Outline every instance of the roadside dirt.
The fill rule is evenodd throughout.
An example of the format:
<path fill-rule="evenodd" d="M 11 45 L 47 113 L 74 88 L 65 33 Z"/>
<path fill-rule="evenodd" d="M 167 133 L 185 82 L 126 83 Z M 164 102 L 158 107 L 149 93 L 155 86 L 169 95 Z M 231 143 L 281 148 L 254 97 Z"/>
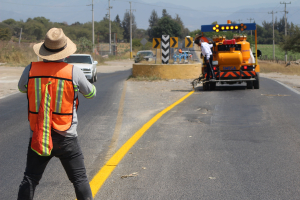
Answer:
<path fill-rule="evenodd" d="M 170 98 L 168 101 L 172 101 L 172 96 L 177 99 L 178 93 L 173 91 L 190 91 L 192 88 L 190 84 L 191 80 L 169 80 L 167 81 L 156 81 L 152 82 L 144 81 L 130 81 L 130 87 L 134 87 L 136 92 L 140 94 L 144 92 L 146 96 L 153 91 L 153 93 L 159 93 L 159 91 L 163 91 L 164 95 L 168 90 Z M 0 66 L 0 99 L 4 98 L 15 93 L 19 92 L 17 87 L 18 81 L 25 67 L 14 67 Z M 127 60 L 123 60 L 119 61 L 109 61 L 104 65 L 100 65 L 97 67 L 98 73 L 109 73 L 131 69 L 133 61 Z M 294 75 L 286 75 L 279 73 L 274 72 L 270 73 L 260 73 L 261 77 L 265 77 L 277 80 L 286 84 L 294 88 L 300 88 L 300 76 Z"/>
<path fill-rule="evenodd" d="M 11 67 L 0 65 L 0 99 L 5 98 L 5 97 L 13 94 L 19 92 L 18 87 L 18 83 L 19 79 L 22 74 L 24 67 Z M 132 68 L 132 64 L 133 62 L 129 60 L 123 60 L 121 61 L 107 62 L 106 65 L 101 65 L 97 66 L 97 71 L 100 73 L 110 73 L 118 71 L 127 70 Z"/>

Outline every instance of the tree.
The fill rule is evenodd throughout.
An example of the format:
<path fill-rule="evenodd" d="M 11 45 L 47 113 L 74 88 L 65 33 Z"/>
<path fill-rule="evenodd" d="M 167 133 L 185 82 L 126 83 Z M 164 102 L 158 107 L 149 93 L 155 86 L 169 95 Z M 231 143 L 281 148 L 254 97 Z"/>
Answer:
<path fill-rule="evenodd" d="M 25 39 L 32 40 L 38 40 L 38 41 L 44 38 L 47 30 L 43 24 L 37 21 L 33 20 L 29 20 L 28 22 L 24 24 L 24 30 L 23 28 L 24 33 L 25 34 L 21 36 Z"/>
<path fill-rule="evenodd" d="M 297 26 L 293 26 L 290 31 L 292 33 L 284 38 L 284 43 L 281 44 L 281 48 L 286 51 L 299 52 L 300 52 L 300 28 Z"/>
<path fill-rule="evenodd" d="M 130 39 L 130 13 L 128 12 L 127 11 L 124 15 L 123 21 L 122 22 L 122 26 L 124 30 L 123 35 L 125 40 L 126 39 L 128 42 Z M 134 38 L 134 34 L 137 28 L 135 20 L 135 17 L 132 13 L 132 30 L 133 36 Z"/>
<path fill-rule="evenodd" d="M 92 41 L 87 39 L 86 37 L 83 37 L 79 38 L 79 39 L 77 43 L 77 53 L 81 53 L 90 52 L 90 51 L 92 48 Z"/>
<path fill-rule="evenodd" d="M 0 28 L 0 40 L 7 41 L 9 41 L 11 39 L 12 35 L 12 33 L 10 29 L 8 28 Z"/>
<path fill-rule="evenodd" d="M 70 25 L 73 26 L 78 26 L 83 25 L 81 23 L 77 21 L 78 22 L 76 22 Z"/>
<path fill-rule="evenodd" d="M 148 37 L 147 32 L 147 30 L 141 29 L 136 29 L 135 34 L 135 38 L 142 39 L 143 38 L 147 38 Z"/>
<path fill-rule="evenodd" d="M 7 24 L 8 25 L 12 25 L 16 24 L 16 21 L 15 20 L 10 18 L 11 19 L 4 20 L 1 22 Z"/>
<path fill-rule="evenodd" d="M 181 19 L 177 13 L 175 18 L 174 21 L 180 25 L 181 29 L 181 35 L 178 36 L 182 39 L 183 38 L 184 38 L 189 35 L 190 32 L 189 29 L 185 28 L 185 27 Z"/>
<path fill-rule="evenodd" d="M 196 29 L 198 30 L 191 31 L 190 34 L 191 38 L 192 36 L 194 39 L 196 34 L 201 35 L 201 33 L 202 33 L 200 29 Z"/>
<path fill-rule="evenodd" d="M 114 22 L 120 26 L 121 28 L 122 26 L 122 24 L 118 14 L 117 15 L 114 21 Z"/>
<path fill-rule="evenodd" d="M 156 11 L 153 9 L 149 19 L 148 22 L 149 20 L 149 26 L 152 27 L 156 26 L 158 22 L 159 18 Z"/>
<path fill-rule="evenodd" d="M 153 10 L 148 21 L 149 21 L 149 27 L 147 31 L 148 33 L 149 39 L 152 40 L 153 38 L 153 29 L 156 25 L 157 26 L 159 18 L 156 11 L 153 8 Z"/>
<path fill-rule="evenodd" d="M 158 21 L 158 25 L 153 28 L 153 37 L 159 37 L 159 38 L 163 35 L 169 35 L 172 37 L 178 36 L 181 35 L 181 28 L 179 24 L 175 22 L 172 18 L 168 17 L 163 17 Z"/>
<path fill-rule="evenodd" d="M 171 16 L 167 13 L 166 9 L 163 9 L 162 12 L 162 17 L 170 17 L 171 19 Z"/>
<path fill-rule="evenodd" d="M 108 19 L 104 19 L 100 21 L 95 23 L 96 41 L 101 42 L 109 42 L 109 21 Z M 123 28 L 118 25 L 120 24 L 114 21 L 111 24 L 112 40 L 114 37 L 113 38 L 114 33 L 117 33 L 117 39 L 122 40 L 123 38 Z"/>

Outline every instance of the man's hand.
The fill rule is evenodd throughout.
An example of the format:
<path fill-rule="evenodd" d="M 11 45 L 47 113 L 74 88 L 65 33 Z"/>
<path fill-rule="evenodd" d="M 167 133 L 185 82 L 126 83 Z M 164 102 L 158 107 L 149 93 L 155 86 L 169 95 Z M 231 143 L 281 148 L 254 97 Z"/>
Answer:
<path fill-rule="evenodd" d="M 206 60 L 207 65 L 209 62 L 209 60 Z"/>

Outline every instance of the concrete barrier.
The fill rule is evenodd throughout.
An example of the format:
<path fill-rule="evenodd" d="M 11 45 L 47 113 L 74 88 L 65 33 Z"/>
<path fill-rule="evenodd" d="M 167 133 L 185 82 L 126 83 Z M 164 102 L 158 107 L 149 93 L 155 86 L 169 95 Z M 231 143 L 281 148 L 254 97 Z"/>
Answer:
<path fill-rule="evenodd" d="M 201 63 L 189 64 L 142 64 L 136 63 L 138 64 L 133 64 L 133 68 L 132 73 L 133 77 L 141 76 L 142 77 L 159 77 L 163 79 L 194 79 L 200 76 L 202 64 Z"/>

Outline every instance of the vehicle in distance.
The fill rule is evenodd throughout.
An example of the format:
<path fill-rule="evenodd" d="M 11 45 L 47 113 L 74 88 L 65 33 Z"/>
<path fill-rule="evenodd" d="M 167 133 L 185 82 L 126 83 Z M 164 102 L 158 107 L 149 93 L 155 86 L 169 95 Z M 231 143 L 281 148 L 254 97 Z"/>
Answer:
<path fill-rule="evenodd" d="M 98 63 L 98 62 L 93 60 L 92 56 L 89 54 L 72 54 L 64 59 L 64 62 L 71 64 L 80 68 L 84 73 L 87 79 L 92 83 L 96 82 L 97 80 L 97 70 L 96 66 Z"/>
<path fill-rule="evenodd" d="M 151 50 L 146 50 L 142 51 L 138 51 L 135 57 L 135 63 L 137 63 L 143 60 L 147 61 L 151 61 L 155 59 L 156 59 L 156 57 Z"/>
<path fill-rule="evenodd" d="M 191 58 L 192 58 L 192 53 L 189 51 L 182 51 L 182 54 L 186 54 L 185 53 Z"/>

